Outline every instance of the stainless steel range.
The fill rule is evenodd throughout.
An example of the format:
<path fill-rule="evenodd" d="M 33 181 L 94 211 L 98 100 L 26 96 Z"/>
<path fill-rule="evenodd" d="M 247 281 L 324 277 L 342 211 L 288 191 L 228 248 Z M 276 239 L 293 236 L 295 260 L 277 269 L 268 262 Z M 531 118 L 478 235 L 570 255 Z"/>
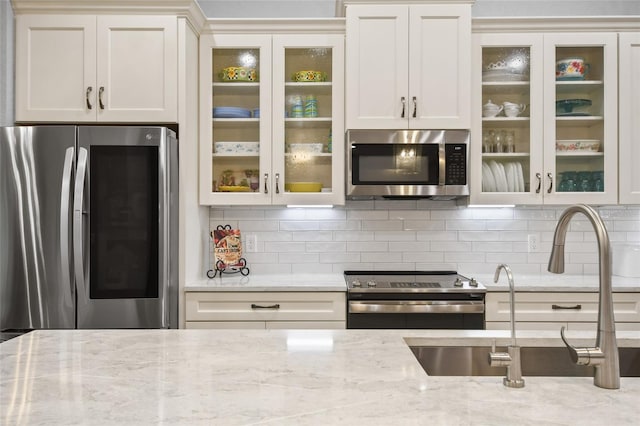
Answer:
<path fill-rule="evenodd" d="M 347 328 L 354 329 L 485 329 L 485 298 L 486 288 L 474 279 L 470 279 L 452 271 L 344 271 L 347 288 Z"/>

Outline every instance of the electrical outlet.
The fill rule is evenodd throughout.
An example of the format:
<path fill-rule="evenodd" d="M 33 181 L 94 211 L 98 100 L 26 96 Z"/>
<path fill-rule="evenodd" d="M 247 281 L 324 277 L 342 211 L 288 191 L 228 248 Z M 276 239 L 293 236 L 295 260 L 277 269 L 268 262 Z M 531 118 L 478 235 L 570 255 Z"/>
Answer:
<path fill-rule="evenodd" d="M 540 235 L 538 234 L 529 234 L 528 237 L 528 252 L 531 253 L 536 253 L 540 252 Z"/>
<path fill-rule="evenodd" d="M 249 233 L 244 235 L 244 245 L 246 252 L 250 253 L 257 252 L 257 235 L 252 233 Z"/>

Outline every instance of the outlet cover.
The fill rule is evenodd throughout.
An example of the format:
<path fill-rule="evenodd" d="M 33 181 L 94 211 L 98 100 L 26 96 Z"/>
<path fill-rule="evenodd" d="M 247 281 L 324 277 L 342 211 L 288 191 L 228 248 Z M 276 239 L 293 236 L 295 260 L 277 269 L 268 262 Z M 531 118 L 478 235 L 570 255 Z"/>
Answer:
<path fill-rule="evenodd" d="M 541 251 L 540 246 L 540 234 L 529 234 L 528 237 L 528 252 L 531 253 L 537 253 Z"/>
<path fill-rule="evenodd" d="M 243 239 L 244 241 L 244 247 L 246 251 L 246 252 L 251 253 L 257 252 L 257 235 L 252 233 L 248 233 L 247 235 L 246 233 Z"/>

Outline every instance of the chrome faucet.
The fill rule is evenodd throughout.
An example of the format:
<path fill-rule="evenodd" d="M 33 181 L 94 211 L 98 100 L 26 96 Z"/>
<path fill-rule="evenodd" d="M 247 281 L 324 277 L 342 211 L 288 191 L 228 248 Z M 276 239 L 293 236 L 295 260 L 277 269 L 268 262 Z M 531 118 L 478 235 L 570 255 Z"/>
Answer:
<path fill-rule="evenodd" d="M 592 225 L 596 234 L 599 251 L 599 288 L 598 325 L 595 348 L 576 348 L 567 341 L 564 334 L 565 327 L 561 327 L 561 337 L 568 349 L 574 363 L 581 365 L 595 365 L 594 384 L 599 387 L 609 389 L 618 389 L 620 385 L 619 357 L 616 339 L 612 295 L 611 272 L 611 255 L 610 242 L 606 228 L 599 214 L 591 207 L 584 205 L 572 205 L 561 214 L 556 227 L 553 245 L 548 268 L 551 273 L 564 273 L 564 249 L 566 233 L 571 219 L 577 213 L 582 213 L 588 218 Z"/>
<path fill-rule="evenodd" d="M 521 366 L 520 347 L 517 346 L 515 328 L 515 292 L 513 276 L 510 267 L 504 264 L 500 264 L 496 269 L 493 282 L 497 283 L 502 269 L 506 270 L 510 291 L 510 311 L 511 333 L 511 343 L 508 347 L 508 352 L 496 352 L 494 340 L 492 351 L 489 355 L 489 364 L 493 367 L 507 367 L 507 373 L 503 380 L 503 384 L 508 387 L 516 388 L 520 388 L 524 387 L 524 380 L 522 377 Z"/>

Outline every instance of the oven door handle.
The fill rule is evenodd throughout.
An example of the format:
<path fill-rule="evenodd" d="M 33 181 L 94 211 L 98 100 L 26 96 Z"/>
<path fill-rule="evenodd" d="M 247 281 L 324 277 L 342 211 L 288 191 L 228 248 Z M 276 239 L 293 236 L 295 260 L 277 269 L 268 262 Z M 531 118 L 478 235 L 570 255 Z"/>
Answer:
<path fill-rule="evenodd" d="M 436 300 L 398 301 L 394 300 L 392 301 L 349 301 L 349 313 L 359 314 L 360 313 L 433 313 L 448 314 L 471 313 L 484 313 L 485 309 L 485 305 L 484 301 L 448 301 Z"/>

